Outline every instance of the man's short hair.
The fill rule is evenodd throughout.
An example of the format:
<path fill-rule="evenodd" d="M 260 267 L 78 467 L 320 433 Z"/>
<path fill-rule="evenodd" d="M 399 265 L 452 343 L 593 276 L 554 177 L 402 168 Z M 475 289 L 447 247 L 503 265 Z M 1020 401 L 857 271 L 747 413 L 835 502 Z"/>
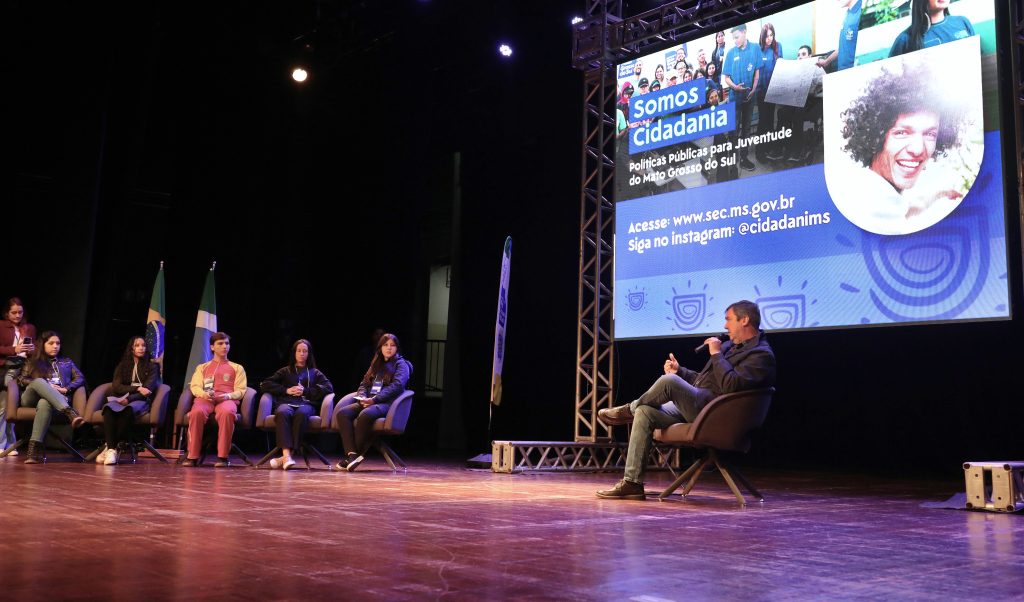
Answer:
<path fill-rule="evenodd" d="M 945 101 L 945 94 L 931 83 L 938 80 L 926 65 L 906 65 L 901 73 L 893 73 L 883 68 L 878 76 L 868 83 L 862 94 L 841 115 L 843 123 L 842 136 L 847 141 L 843 148 L 853 159 L 866 167 L 870 166 L 875 156 L 882 150 L 888 133 L 901 114 L 912 114 L 926 111 L 936 113 L 939 118 L 939 129 L 933 157 L 944 157 L 949 149 L 959 145 L 960 130 L 965 117 L 963 111 Z"/>
<path fill-rule="evenodd" d="M 746 32 L 747 29 L 746 24 L 741 23 L 731 29 L 730 32 L 738 32 L 736 31 Z"/>
<path fill-rule="evenodd" d="M 808 45 L 802 45 L 798 48 L 798 52 L 801 49 L 806 49 L 809 56 L 814 54 L 812 48 Z"/>
<path fill-rule="evenodd" d="M 739 320 L 745 317 L 749 318 L 749 325 L 755 329 L 759 329 L 761 318 L 759 308 L 757 304 L 748 300 L 742 300 L 734 303 L 727 307 L 726 311 L 731 309 Z"/>
<path fill-rule="evenodd" d="M 218 341 L 222 340 L 226 340 L 230 341 L 230 336 L 224 332 L 218 331 L 210 336 L 209 343 L 211 347 Z"/>

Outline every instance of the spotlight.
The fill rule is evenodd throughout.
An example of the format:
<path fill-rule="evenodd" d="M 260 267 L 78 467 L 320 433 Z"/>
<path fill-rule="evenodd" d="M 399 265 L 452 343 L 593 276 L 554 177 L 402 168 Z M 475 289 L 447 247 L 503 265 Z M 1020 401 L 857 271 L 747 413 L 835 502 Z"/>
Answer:
<path fill-rule="evenodd" d="M 307 71 L 301 67 L 296 67 L 292 72 L 292 76 L 293 80 L 300 83 L 306 81 L 308 77 Z"/>
<path fill-rule="evenodd" d="M 501 44 L 498 49 L 500 54 L 505 57 L 510 57 L 513 53 L 512 48 L 507 44 Z"/>
<path fill-rule="evenodd" d="M 571 25 L 575 25 L 580 23 L 584 20 L 582 17 L 578 16 L 574 16 L 571 21 Z"/>

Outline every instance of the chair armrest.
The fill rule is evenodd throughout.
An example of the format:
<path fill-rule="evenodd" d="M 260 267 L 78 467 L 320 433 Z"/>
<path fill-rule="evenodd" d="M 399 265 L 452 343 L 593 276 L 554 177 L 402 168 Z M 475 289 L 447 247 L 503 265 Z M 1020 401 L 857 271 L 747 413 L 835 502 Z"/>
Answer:
<path fill-rule="evenodd" d="M 155 393 L 148 416 L 145 420 L 150 426 L 159 428 L 163 425 L 166 417 L 167 409 L 167 403 L 170 396 L 170 386 L 165 384 L 160 384 Z"/>
<path fill-rule="evenodd" d="M 335 395 L 334 393 L 330 393 L 323 398 L 320 411 L 320 430 L 326 431 L 330 428 L 333 417 Z"/>
<path fill-rule="evenodd" d="M 256 402 L 256 390 L 251 387 L 247 387 L 242 399 L 239 404 L 239 410 L 241 418 L 238 424 L 241 428 L 246 429 L 253 428 Z"/>
<path fill-rule="evenodd" d="M 415 392 L 407 389 L 396 399 L 391 404 L 388 410 L 384 425 L 384 431 L 390 433 L 400 433 L 404 432 L 411 411 L 412 399 Z"/>
<path fill-rule="evenodd" d="M 17 410 L 20 404 L 20 387 L 16 380 L 12 380 L 6 390 L 6 396 L 7 410 L 6 415 L 8 420 L 12 420 L 17 414 Z"/>
<path fill-rule="evenodd" d="M 191 409 L 194 403 L 194 396 L 188 386 L 186 386 L 179 397 L 178 403 L 174 415 L 174 424 L 178 426 L 183 426 L 187 424 L 187 420 L 186 415 Z"/>
<path fill-rule="evenodd" d="M 82 386 L 75 390 L 71 401 L 71 405 L 79 415 L 84 416 L 84 414 L 88 399 L 85 386 Z"/>
<path fill-rule="evenodd" d="M 95 388 L 89 396 L 82 416 L 89 423 L 93 423 L 93 414 L 100 410 L 103 406 L 109 393 L 112 383 L 107 382 L 102 384 Z"/>
<path fill-rule="evenodd" d="M 331 430 L 337 430 L 337 414 L 340 409 L 349 405 L 356 403 L 355 398 L 357 392 L 353 392 L 347 394 L 337 402 L 332 411 L 331 420 L 329 426 Z"/>
<path fill-rule="evenodd" d="M 272 412 L 273 406 L 273 397 L 270 393 L 265 393 L 260 396 L 256 412 L 254 424 L 255 428 L 265 428 L 266 426 L 267 419 Z"/>

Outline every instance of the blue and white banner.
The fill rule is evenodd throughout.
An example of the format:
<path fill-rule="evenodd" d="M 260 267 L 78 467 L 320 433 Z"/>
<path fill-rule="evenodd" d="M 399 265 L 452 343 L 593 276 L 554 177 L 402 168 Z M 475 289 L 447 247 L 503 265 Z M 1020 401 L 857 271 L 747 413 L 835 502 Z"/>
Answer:
<path fill-rule="evenodd" d="M 503 248 L 498 300 L 492 368 L 491 393 L 490 402 L 495 405 L 500 405 L 502 393 L 502 377 L 508 305 L 508 290 L 512 241 L 511 237 L 507 237 Z"/>

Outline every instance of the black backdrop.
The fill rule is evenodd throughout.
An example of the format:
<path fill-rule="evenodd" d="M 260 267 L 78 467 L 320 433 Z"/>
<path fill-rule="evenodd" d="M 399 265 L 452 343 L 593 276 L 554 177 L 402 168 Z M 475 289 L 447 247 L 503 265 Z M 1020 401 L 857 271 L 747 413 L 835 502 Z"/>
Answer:
<path fill-rule="evenodd" d="M 204 275 L 215 259 L 220 327 L 233 335 L 234 357 L 256 380 L 280 365 L 292 339 L 311 337 L 320 363 L 341 389 L 351 385 L 352 357 L 377 324 L 401 335 L 405 354 L 422 367 L 426 329 L 427 273 L 432 264 L 453 263 L 448 362 L 457 364 L 444 394 L 461 405 L 467 455 L 487 450 L 489 439 L 572 440 L 574 413 L 582 76 L 569 67 L 571 7 L 559 3 L 394 1 L 334 2 L 314 3 L 229 2 L 210 4 L 11 3 L 6 10 L 11 115 L 3 212 L 8 265 L 0 296 L 20 295 L 37 327 L 58 329 L 92 383 L 104 382 L 129 335 L 141 331 L 157 266 L 165 260 L 169 323 L 168 382 L 180 387 Z M 1024 409 L 1016 389 L 1024 330 L 1019 316 L 1014 321 L 775 334 L 771 338 L 779 359 L 779 392 L 751 461 L 772 465 L 955 472 L 962 461 L 1020 457 Z M 514 237 L 504 402 L 489 431 L 487 402 L 500 250 L 506 234 Z M 619 343 L 616 387 L 622 399 L 632 398 L 656 376 L 669 350 L 694 367 L 704 360 L 689 356 L 695 340 Z M 424 424 L 412 444 L 427 452 L 463 441 L 437 441 L 438 403 L 420 399 L 414 417 Z M 289 58 L 307 41 L 314 44 L 312 78 L 300 89 L 288 79 Z M 1011 203 L 1011 288 L 1020 314 L 1020 261 L 1017 203 Z M 509 40 L 517 50 L 513 61 L 498 60 L 497 41 Z M 459 164 L 459 203 L 450 176 Z"/>

